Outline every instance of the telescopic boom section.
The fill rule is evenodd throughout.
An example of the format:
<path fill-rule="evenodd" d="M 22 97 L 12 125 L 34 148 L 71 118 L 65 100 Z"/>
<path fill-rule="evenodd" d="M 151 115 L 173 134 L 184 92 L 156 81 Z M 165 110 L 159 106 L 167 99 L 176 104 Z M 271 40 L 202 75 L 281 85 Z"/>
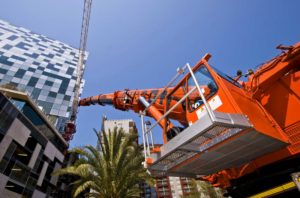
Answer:
<path fill-rule="evenodd" d="M 80 100 L 79 105 L 80 106 L 88 106 L 98 104 L 102 106 L 107 105 L 113 105 L 114 94 L 101 94 L 99 95 L 86 98 Z"/>
<path fill-rule="evenodd" d="M 171 99 L 166 97 L 174 88 L 169 88 L 164 92 L 162 87 L 157 89 L 135 90 L 131 90 L 117 91 L 113 93 L 101 94 L 94 96 L 81 99 L 78 106 L 102 105 L 102 106 L 106 105 L 110 105 L 119 110 L 127 111 L 130 110 L 136 113 L 144 110 L 147 108 L 147 115 L 157 120 L 159 113 L 164 114 L 166 105 L 170 107 L 178 101 L 178 98 L 183 97 L 178 95 L 178 97 L 173 95 Z M 178 106 L 170 113 L 169 118 L 177 120 L 183 124 L 188 124 L 185 117 L 184 110 L 183 106 Z M 146 105 L 140 101 L 140 97 L 143 97 L 147 102 L 151 104 L 151 109 L 155 108 L 155 115 L 150 112 Z M 159 93 L 160 97 L 152 104 L 151 103 L 155 98 Z"/>

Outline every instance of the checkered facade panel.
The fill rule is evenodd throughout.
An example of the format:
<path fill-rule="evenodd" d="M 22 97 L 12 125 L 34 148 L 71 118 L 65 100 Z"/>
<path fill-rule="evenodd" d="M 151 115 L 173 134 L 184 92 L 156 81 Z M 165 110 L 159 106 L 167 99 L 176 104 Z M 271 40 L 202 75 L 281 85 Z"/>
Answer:
<path fill-rule="evenodd" d="M 0 20 L 0 85 L 7 84 L 13 85 L 22 91 L 26 91 L 32 98 L 43 110 L 47 114 L 57 117 L 56 124 L 63 127 L 64 122 L 69 119 L 74 94 L 74 90 L 77 77 L 77 64 L 79 60 L 79 50 L 56 40 L 50 39 L 42 35 L 37 34 L 21 27 L 16 27 L 4 21 Z"/>

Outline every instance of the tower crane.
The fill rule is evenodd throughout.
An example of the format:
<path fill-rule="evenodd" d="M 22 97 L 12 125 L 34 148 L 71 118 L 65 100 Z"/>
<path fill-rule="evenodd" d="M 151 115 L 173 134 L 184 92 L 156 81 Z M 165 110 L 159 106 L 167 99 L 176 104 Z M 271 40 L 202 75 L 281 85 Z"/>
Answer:
<path fill-rule="evenodd" d="M 92 0 L 84 0 L 84 4 L 82 22 L 80 39 L 79 56 L 79 61 L 78 59 L 76 74 L 77 72 L 77 77 L 74 90 L 74 96 L 72 104 L 70 119 L 66 124 L 65 129 L 65 131 L 63 135 L 64 139 L 69 142 L 73 137 L 73 136 L 76 131 L 76 121 L 78 110 L 78 105 L 80 96 L 80 92 L 84 70 L 86 51 L 86 47 L 88 34 L 89 25 L 91 10 Z"/>

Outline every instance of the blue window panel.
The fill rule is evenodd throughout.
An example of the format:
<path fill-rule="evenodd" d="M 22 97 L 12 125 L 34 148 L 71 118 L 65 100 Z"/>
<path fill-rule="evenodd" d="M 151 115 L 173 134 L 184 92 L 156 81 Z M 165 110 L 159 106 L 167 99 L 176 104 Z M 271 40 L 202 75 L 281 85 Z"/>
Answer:
<path fill-rule="evenodd" d="M 20 110 L 22 110 L 23 106 L 24 108 L 25 102 L 24 101 L 16 99 L 10 99 L 11 102 Z"/>
<path fill-rule="evenodd" d="M 15 55 L 12 55 L 11 58 L 22 61 L 26 61 L 26 59 Z"/>
<path fill-rule="evenodd" d="M 57 79 L 58 79 L 62 80 L 67 79 L 63 77 L 58 75 L 43 71 L 42 75 L 43 75 Z"/>
<path fill-rule="evenodd" d="M 11 36 L 7 38 L 7 39 L 12 41 L 18 38 L 19 37 L 15 35 L 11 35 Z"/>
<path fill-rule="evenodd" d="M 30 54 L 28 53 L 24 53 L 24 55 L 25 55 L 32 58 L 36 59 L 39 55 L 40 54 L 34 53 Z"/>
<path fill-rule="evenodd" d="M 40 63 L 35 61 L 31 64 L 38 66 L 40 65 Z"/>
<path fill-rule="evenodd" d="M 62 54 L 65 52 L 63 49 L 56 50 L 58 49 L 53 49 L 53 51 L 55 51 Z"/>
<path fill-rule="evenodd" d="M 68 68 L 66 74 L 72 75 L 75 69 L 73 68 Z"/>
<path fill-rule="evenodd" d="M 0 73 L 2 74 L 6 74 L 7 72 L 7 70 L 2 68 L 0 68 Z"/>
<path fill-rule="evenodd" d="M 75 66 L 77 65 L 73 63 L 68 61 L 65 61 L 65 63 Z"/>
<path fill-rule="evenodd" d="M 39 43 L 36 44 L 47 49 L 48 47 Z"/>
<path fill-rule="evenodd" d="M 64 100 L 69 101 L 71 100 L 71 96 L 65 95 L 64 98 Z"/>
<path fill-rule="evenodd" d="M 58 93 L 54 92 L 50 91 L 48 95 L 50 97 L 56 98 L 57 94 Z"/>
<path fill-rule="evenodd" d="M 21 49 L 28 50 L 30 49 L 25 46 L 32 47 L 34 47 L 32 45 L 22 42 L 19 43 L 15 46 Z"/>
<path fill-rule="evenodd" d="M 3 45 L 3 49 L 9 50 L 13 47 L 11 45 L 7 44 L 4 46 Z"/>
<path fill-rule="evenodd" d="M 59 89 L 58 93 L 64 94 L 66 91 L 68 87 L 69 83 L 70 80 L 65 78 L 64 77 L 64 81 L 63 79 Z"/>
<path fill-rule="evenodd" d="M 47 42 L 47 40 L 42 36 L 38 36 L 43 42 Z"/>
<path fill-rule="evenodd" d="M 23 78 L 24 74 L 25 74 L 26 70 L 22 69 L 20 69 L 15 73 L 14 77 L 21 78 Z"/>
<path fill-rule="evenodd" d="M 37 43 L 41 40 L 39 40 L 35 38 L 31 37 L 32 41 L 36 43 Z"/>
<path fill-rule="evenodd" d="M 27 71 L 35 72 L 37 70 L 31 67 L 27 69 L 29 70 Z"/>
<path fill-rule="evenodd" d="M 38 66 L 37 69 L 43 71 L 44 71 L 45 68 Z"/>
<path fill-rule="evenodd" d="M 49 63 L 46 67 L 49 69 L 54 70 L 52 71 L 57 71 L 58 73 L 59 69 L 55 68 L 54 65 L 54 64 Z"/>
<path fill-rule="evenodd" d="M 45 85 L 49 86 L 53 86 L 53 82 L 46 80 L 45 83 Z"/>
<path fill-rule="evenodd" d="M 28 83 L 27 85 L 33 87 L 35 87 L 38 81 L 38 78 L 35 77 L 31 77 L 31 78 Z"/>
<path fill-rule="evenodd" d="M 39 96 L 41 92 L 41 89 L 36 88 L 32 91 L 31 96 L 33 99 L 37 99 Z"/>
<path fill-rule="evenodd" d="M 0 55 L 0 63 L 11 66 L 13 65 L 13 62 L 9 61 L 8 62 L 8 57 L 2 55 L 1 57 Z"/>
<path fill-rule="evenodd" d="M 52 48 L 60 49 L 60 48 L 54 45 L 50 44 L 50 46 L 54 47 Z"/>
<path fill-rule="evenodd" d="M 42 53 L 42 55 L 48 57 L 49 58 L 53 58 L 55 56 L 52 54 L 46 54 Z"/>

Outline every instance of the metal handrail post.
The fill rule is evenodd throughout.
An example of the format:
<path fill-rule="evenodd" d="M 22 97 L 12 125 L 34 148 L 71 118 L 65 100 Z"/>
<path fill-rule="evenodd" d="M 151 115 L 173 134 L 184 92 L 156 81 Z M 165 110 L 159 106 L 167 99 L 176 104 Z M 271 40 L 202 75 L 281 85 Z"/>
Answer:
<path fill-rule="evenodd" d="M 142 112 L 140 111 L 141 122 L 142 126 L 142 131 L 143 135 L 142 133 L 143 141 L 144 153 L 145 161 L 147 157 L 145 141 L 145 133 L 144 120 L 144 116 Z"/>
<path fill-rule="evenodd" d="M 211 120 L 211 121 L 215 121 L 215 117 L 214 114 L 206 100 L 201 90 L 197 80 L 194 74 L 194 73 L 191 68 L 188 62 L 186 65 L 193 79 L 193 81 L 194 81 L 199 93 L 201 98 L 208 113 Z"/>
<path fill-rule="evenodd" d="M 150 146 L 149 141 L 148 134 L 145 133 L 146 147 L 148 154 L 149 157 L 150 155 Z M 145 128 L 146 130 L 146 125 L 144 122 Z"/>
<path fill-rule="evenodd" d="M 171 85 L 172 85 L 173 82 L 183 73 L 185 68 L 186 68 L 186 64 L 184 67 L 180 69 L 180 68 L 177 69 L 177 73 L 176 74 L 171 80 L 164 88 L 163 91 L 156 95 L 156 96 L 152 102 L 151 100 L 150 106 L 145 108 L 144 112 L 146 112 L 151 105 L 153 105 L 158 98 L 159 97 L 160 97 L 162 93 L 166 91 L 167 88 Z"/>
<path fill-rule="evenodd" d="M 152 142 L 152 148 L 154 148 L 154 143 L 152 133 L 152 129 L 150 132 L 151 144 Z"/>
<path fill-rule="evenodd" d="M 190 90 L 189 91 L 186 95 L 185 95 L 173 106 L 162 116 L 148 129 L 146 130 L 148 131 L 145 131 L 146 134 L 150 131 L 163 119 L 180 104 L 197 88 L 195 87 L 194 87 Z"/>

